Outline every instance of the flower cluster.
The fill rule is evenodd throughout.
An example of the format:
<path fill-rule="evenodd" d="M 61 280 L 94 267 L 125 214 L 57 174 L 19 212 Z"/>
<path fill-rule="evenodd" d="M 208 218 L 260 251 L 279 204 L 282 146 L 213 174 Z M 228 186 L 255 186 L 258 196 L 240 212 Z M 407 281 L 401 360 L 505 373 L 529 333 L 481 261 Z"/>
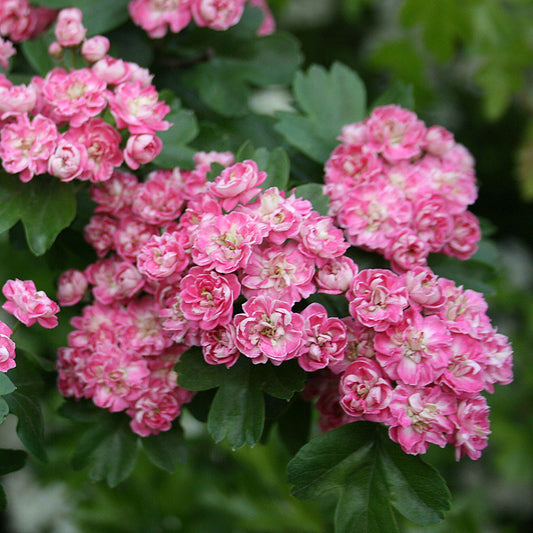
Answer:
<path fill-rule="evenodd" d="M 489 432 L 488 407 L 482 391 L 493 392 L 495 383 L 508 384 L 512 379 L 512 352 L 507 339 L 493 328 L 486 313 L 488 307 L 481 294 L 458 287 L 450 280 L 436 277 L 427 267 L 417 267 L 400 276 L 388 270 L 363 270 L 354 277 L 346 294 L 351 316 L 343 320 L 348 329 L 348 344 L 342 364 L 330 365 L 329 373 L 310 384 L 307 395 L 320 397 L 317 405 L 323 416 L 322 425 L 328 429 L 349 421 L 366 420 L 385 423 L 389 428 L 389 435 L 409 454 L 425 453 L 430 443 L 455 445 L 457 459 L 466 454 L 476 460 L 486 445 Z"/>
<path fill-rule="evenodd" d="M 2 0 L 0 3 L 0 35 L 7 37 L 14 42 L 20 42 L 35 37 L 46 30 L 56 17 L 57 11 L 41 6 L 32 6 L 28 0 Z"/>
<path fill-rule="evenodd" d="M 333 226 L 331 218 L 317 215 L 310 202 L 273 188 L 263 190 L 260 186 L 267 177 L 252 160 L 234 163 L 231 153 L 198 153 L 194 171 L 163 170 L 153 171 L 143 183 L 131 174 L 116 171 L 110 180 L 92 186 L 92 199 L 97 203 L 96 212 L 84 231 L 100 259 L 83 271 L 69 270 L 60 278 L 58 297 L 62 306 L 78 303 L 89 285 L 94 299 L 72 323 L 76 329 L 69 335 L 69 347 L 60 350 L 58 363 L 60 391 L 67 396 L 92 398 L 97 405 L 113 410 L 125 410 L 132 418 L 132 430 L 143 435 L 167 429 L 179 412 L 177 405 L 191 397 L 176 385 L 172 365 L 187 346 L 200 346 L 206 362 L 231 367 L 242 355 L 256 364 L 270 362 L 276 366 L 293 358 L 308 372 L 342 361 L 347 340 L 345 324 L 338 318 L 330 317 L 323 306 L 315 302 L 296 312 L 293 305 L 317 291 L 341 293 L 348 288 L 347 279 L 357 272 L 357 266 L 343 255 L 347 248 L 341 230 Z M 206 174 L 214 160 L 226 167 L 213 182 L 206 181 Z M 103 364 L 114 368 L 114 372 L 103 371 Z M 153 392 L 164 385 L 164 395 Z M 177 400 L 167 402 L 172 394 Z"/>
<path fill-rule="evenodd" d="M 133 22 L 143 28 L 151 38 L 162 38 L 169 30 L 173 33 L 177 33 L 184 29 L 193 19 L 197 26 L 218 30 L 225 30 L 239 22 L 241 18 L 247 1 L 263 11 L 263 21 L 258 31 L 258 35 L 264 35 L 272 33 L 275 27 L 274 19 L 265 0 L 133 0 L 128 4 L 128 9 Z"/>
<path fill-rule="evenodd" d="M 8 173 L 17 174 L 24 183 L 36 175 L 48 173 L 64 182 L 76 179 L 97 182 L 108 180 L 115 169 L 125 162 L 130 168 L 137 169 L 139 165 L 153 160 L 161 152 L 162 143 L 155 133 L 168 129 L 171 125 L 163 119 L 170 110 L 169 106 L 159 100 L 158 93 L 151 83 L 152 77 L 146 69 L 107 55 L 109 44 L 106 38 L 101 36 L 85 39 L 85 32 L 81 20 L 81 12 L 77 9 L 65 9 L 59 13 L 55 33 L 58 40 L 51 47 L 51 52 L 60 55 L 63 47 L 81 46 L 81 52 L 87 63 L 86 67 L 69 71 L 58 67 L 50 71 L 44 78 L 35 76 L 28 85 L 14 85 L 4 76 L 0 74 L 0 156 L 4 168 Z M 113 116 L 116 127 L 103 118 L 108 111 Z M 123 144 L 122 133 L 126 139 Z"/>
<path fill-rule="evenodd" d="M 477 197 L 473 158 L 463 146 L 455 142 L 452 133 L 439 126 L 426 127 L 414 113 L 394 105 L 375 108 L 365 121 L 345 126 L 339 138 L 342 142 L 333 152 L 325 166 L 325 193 L 330 196 L 330 213 L 344 230 L 350 244 L 382 253 L 399 273 L 424 264 L 430 252 L 438 252 L 467 260 L 476 250 L 481 235 L 477 218 L 466 209 Z"/>

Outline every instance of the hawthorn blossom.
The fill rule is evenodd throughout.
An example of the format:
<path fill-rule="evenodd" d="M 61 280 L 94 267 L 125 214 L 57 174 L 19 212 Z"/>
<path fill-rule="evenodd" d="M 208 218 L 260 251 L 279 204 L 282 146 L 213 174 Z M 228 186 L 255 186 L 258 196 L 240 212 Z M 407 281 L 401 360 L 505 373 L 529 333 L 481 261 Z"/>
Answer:
<path fill-rule="evenodd" d="M 225 30 L 237 23 L 241 18 L 246 0 L 191 0 L 191 12 L 195 22 L 200 27 L 206 26 L 212 29 L 219 30 Z"/>
<path fill-rule="evenodd" d="M 16 51 L 11 41 L 5 40 L 0 37 L 0 66 L 7 70 L 9 67 L 9 58 L 16 54 Z"/>
<path fill-rule="evenodd" d="M 3 285 L 2 292 L 7 300 L 1 307 L 7 312 L 14 316 L 28 328 L 37 321 L 42 327 L 50 329 L 55 328 L 58 323 L 57 314 L 60 310 L 58 305 L 48 297 L 44 291 L 37 291 L 34 282 L 30 280 L 23 281 L 18 279 L 13 280 L 9 280 Z"/>
<path fill-rule="evenodd" d="M 15 359 L 16 354 L 15 351 L 15 343 L 11 340 L 12 330 L 4 323 L 0 320 L 0 372 L 6 372 L 16 366 Z"/>
<path fill-rule="evenodd" d="M 87 30 L 82 23 L 82 11 L 76 8 L 69 8 L 67 9 L 63 9 L 59 12 L 54 33 L 60 45 L 66 47 L 75 46 L 79 44 L 84 40 Z"/>

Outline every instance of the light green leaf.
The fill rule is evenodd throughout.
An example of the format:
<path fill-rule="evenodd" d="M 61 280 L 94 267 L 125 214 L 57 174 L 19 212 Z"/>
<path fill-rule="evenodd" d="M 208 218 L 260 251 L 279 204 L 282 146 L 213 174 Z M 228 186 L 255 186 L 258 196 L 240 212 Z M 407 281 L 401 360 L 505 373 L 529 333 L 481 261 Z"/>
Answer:
<path fill-rule="evenodd" d="M 2 398 L 0 398 L 0 425 L 4 422 L 6 418 L 9 413 L 9 407 L 6 401 Z"/>
<path fill-rule="evenodd" d="M 316 183 L 310 183 L 298 186 L 294 189 L 294 193 L 297 198 L 301 198 L 309 200 L 313 204 L 313 209 L 323 216 L 328 215 L 329 205 L 329 197 L 323 194 L 323 186 Z"/>
<path fill-rule="evenodd" d="M 4 372 L 0 373 L 0 396 L 4 395 L 9 394 L 16 390 L 16 387 Z"/>

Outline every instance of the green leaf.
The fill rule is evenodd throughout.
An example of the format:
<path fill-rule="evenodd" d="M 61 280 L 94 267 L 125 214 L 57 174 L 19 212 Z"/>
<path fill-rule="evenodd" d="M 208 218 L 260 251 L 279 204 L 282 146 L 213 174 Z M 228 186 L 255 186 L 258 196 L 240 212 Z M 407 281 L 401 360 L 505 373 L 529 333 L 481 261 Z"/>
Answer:
<path fill-rule="evenodd" d="M 16 390 L 16 387 L 4 372 L 0 373 L 0 396 L 4 395 L 9 394 Z"/>
<path fill-rule="evenodd" d="M 19 470 L 24 467 L 27 457 L 27 453 L 22 450 L 0 449 L 0 476 Z"/>
<path fill-rule="evenodd" d="M 207 428 L 216 443 L 225 439 L 233 450 L 246 444 L 253 445 L 260 439 L 264 426 L 265 414 L 264 399 L 260 387 L 255 378 L 252 367 L 252 363 L 241 358 L 228 372 L 214 397 L 208 417 Z"/>
<path fill-rule="evenodd" d="M 89 422 L 94 422 L 98 421 L 102 413 L 102 409 L 96 406 L 92 401 L 88 400 L 74 401 L 68 400 L 59 407 L 58 412 L 61 415 L 71 420 L 84 423 Z"/>
<path fill-rule="evenodd" d="M 9 407 L 10 412 L 18 417 L 17 428 L 17 434 L 24 445 L 32 454 L 42 461 L 47 462 L 47 454 L 44 445 L 44 432 L 42 412 L 37 401 L 17 391 L 15 391 L 4 398 Z"/>
<path fill-rule="evenodd" d="M 0 183 L 0 232 L 5 231 L 14 225 L 18 220 L 22 220 L 28 244 L 34 255 L 42 255 L 54 242 L 58 234 L 73 221 L 76 211 L 76 201 L 73 187 L 69 184 L 62 183 L 57 179 L 45 176 L 37 176 L 27 183 L 23 183 L 15 176 L 2 176 Z"/>
<path fill-rule="evenodd" d="M 99 422 L 91 427 L 82 435 L 71 461 L 72 466 L 76 471 L 89 466 L 88 477 L 94 481 L 105 480 L 110 487 L 114 487 L 129 476 L 134 467 L 138 451 L 137 436 L 133 434 L 126 420 L 122 416 L 103 413 Z"/>
<path fill-rule="evenodd" d="M 282 365 L 276 366 L 270 364 L 258 365 L 254 368 L 255 378 L 259 383 L 265 393 L 280 399 L 289 400 L 293 397 L 294 393 L 302 391 L 305 385 L 307 375 L 295 360 L 286 362 Z"/>
<path fill-rule="evenodd" d="M 205 362 L 201 348 L 197 347 L 192 347 L 181 355 L 179 362 L 175 365 L 175 369 L 178 374 L 178 385 L 186 389 L 193 391 L 202 391 L 217 387 L 222 383 L 229 371 L 224 365 L 211 365 Z"/>
<path fill-rule="evenodd" d="M 240 146 L 235 155 L 235 161 L 240 162 L 251 159 L 255 159 L 256 150 L 251 140 L 247 140 Z"/>
<path fill-rule="evenodd" d="M 89 470 L 89 478 L 95 481 L 105 480 L 110 487 L 115 487 L 130 475 L 135 465 L 138 451 L 138 445 L 137 438 L 127 425 L 121 425 L 105 437 L 103 441 L 97 446 L 91 455 Z"/>
<path fill-rule="evenodd" d="M 25 196 L 25 209 L 22 219 L 29 248 L 36 255 L 42 255 L 54 242 L 58 234 L 73 221 L 76 211 L 76 201 L 73 187 L 69 184 L 62 183 L 54 178 L 37 177 L 27 184 L 23 184 L 27 189 Z"/>
<path fill-rule="evenodd" d="M 9 407 L 6 401 L 2 398 L 0 398 L 0 425 L 4 422 L 6 418 L 9 413 Z"/>
<path fill-rule="evenodd" d="M 7 500 L 5 492 L 1 484 L 0 486 L 0 511 L 5 511 L 7 507 Z"/>
<path fill-rule="evenodd" d="M 51 31 L 45 33 L 40 35 L 33 39 L 25 40 L 20 44 L 22 52 L 30 64 L 37 73 L 43 77 L 54 68 L 57 64 L 48 53 L 48 46 L 56 39 Z"/>
<path fill-rule="evenodd" d="M 295 455 L 300 448 L 308 442 L 311 425 L 311 411 L 312 405 L 308 402 L 302 399 L 300 395 L 295 395 L 285 411 L 278 420 L 278 432 L 284 444 L 291 455 Z"/>
<path fill-rule="evenodd" d="M 181 108 L 180 102 L 176 99 L 171 104 L 172 112 L 164 118 L 173 124 L 167 131 L 159 132 L 158 135 L 162 141 L 163 145 L 161 153 L 155 158 L 154 163 L 159 166 L 168 168 L 179 167 L 191 167 L 193 163 L 194 150 L 186 145 L 196 137 L 199 131 L 196 117 L 192 111 Z"/>
<path fill-rule="evenodd" d="M 309 200 L 313 204 L 313 209 L 317 211 L 320 215 L 325 216 L 328 214 L 329 208 L 329 197 L 323 194 L 323 186 L 316 183 L 310 183 L 298 186 L 294 189 L 294 193 L 297 198 L 301 198 Z"/>
<path fill-rule="evenodd" d="M 391 104 L 395 104 L 407 109 L 414 110 L 415 106 L 413 87 L 411 84 L 406 84 L 400 81 L 396 81 L 381 95 L 373 102 L 371 108 L 373 109 L 380 106 Z"/>
<path fill-rule="evenodd" d="M 175 425 L 168 431 L 142 438 L 141 441 L 143 448 L 151 462 L 160 468 L 169 472 L 173 472 L 178 463 L 186 463 L 187 457 L 184 438 L 183 431 L 179 425 Z"/>
<path fill-rule="evenodd" d="M 263 182 L 262 187 L 265 189 L 272 187 L 276 187 L 281 190 L 284 190 L 287 186 L 289 180 L 290 170 L 290 161 L 286 151 L 281 147 L 276 148 L 269 154 L 267 163 L 265 168 L 259 169 L 267 171 L 267 179 Z"/>
<path fill-rule="evenodd" d="M 343 126 L 363 119 L 366 112 L 366 93 L 363 83 L 355 72 L 340 63 L 334 63 L 330 71 L 326 71 L 322 66 L 312 65 L 306 73 L 298 72 L 294 80 L 293 91 L 296 102 L 304 115 L 292 113 L 279 113 L 280 120 L 276 128 L 287 140 L 291 144 L 319 163 L 324 163 L 337 143 L 337 138 L 340 134 Z"/>
<path fill-rule="evenodd" d="M 127 21 L 129 17 L 127 7 L 129 0 L 114 0 L 111 2 L 108 0 L 38 0 L 31 2 L 33 3 L 57 9 L 68 7 L 78 7 L 83 13 L 83 25 L 88 29 L 87 36 L 102 34 L 114 28 Z"/>
<path fill-rule="evenodd" d="M 445 483 L 436 470 L 422 461 L 419 457 L 407 455 L 389 439 L 385 432 L 376 423 L 356 422 L 336 429 L 314 439 L 302 448 L 288 465 L 288 481 L 294 485 L 292 493 L 302 500 L 328 499 L 334 496 L 336 500 L 335 519 L 335 533 L 360 533 L 399 532 L 395 511 L 421 525 L 433 524 L 441 520 L 449 506 L 450 495 Z"/>
<path fill-rule="evenodd" d="M 491 295 L 495 293 L 494 283 L 498 276 L 498 271 L 493 264 L 483 262 L 473 259 L 465 261 L 456 258 L 435 254 L 431 254 L 428 259 L 428 264 L 436 275 L 453 280 L 458 285 L 462 285 L 465 289 L 469 289 L 477 291 L 487 295 Z"/>
<path fill-rule="evenodd" d="M 210 170 L 206 175 L 206 181 L 211 182 L 215 182 L 216 178 L 220 176 L 222 172 L 226 167 L 225 167 L 221 164 L 216 162 L 212 162 L 210 166 Z"/>

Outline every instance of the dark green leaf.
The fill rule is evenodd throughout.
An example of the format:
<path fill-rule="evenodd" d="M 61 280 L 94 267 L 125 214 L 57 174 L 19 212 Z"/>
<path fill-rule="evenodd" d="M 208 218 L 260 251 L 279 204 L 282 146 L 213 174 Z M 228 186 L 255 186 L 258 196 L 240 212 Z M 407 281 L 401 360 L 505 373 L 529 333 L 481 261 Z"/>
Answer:
<path fill-rule="evenodd" d="M 91 464 L 92 454 L 101 443 L 114 431 L 115 425 L 111 418 L 106 418 L 99 423 L 91 426 L 88 430 L 84 432 L 79 441 L 71 460 L 72 468 L 75 470 L 80 470 Z"/>
<path fill-rule="evenodd" d="M 142 445 L 150 461 L 160 468 L 169 472 L 173 472 L 178 463 L 185 463 L 187 459 L 184 437 L 182 429 L 179 425 L 175 424 L 169 431 L 162 432 L 157 435 L 148 436 L 141 439 Z"/>
<path fill-rule="evenodd" d="M 256 381 L 260 384 L 264 392 L 279 399 L 289 400 L 293 397 L 294 393 L 303 390 L 307 375 L 295 360 L 286 362 L 282 365 L 276 366 L 270 364 L 258 365 L 253 369 Z"/>
<path fill-rule="evenodd" d="M 382 451 L 380 458 L 382 462 L 383 472 L 394 507 L 404 516 L 415 523 L 422 525 L 428 525 L 436 523 L 443 519 L 445 510 L 450 508 L 450 494 L 444 481 L 435 469 L 417 457 L 403 452 L 400 447 L 386 437 L 381 439 Z"/>
<path fill-rule="evenodd" d="M 51 31 L 40 35 L 34 39 L 25 40 L 20 44 L 22 52 L 30 64 L 40 76 L 44 76 L 54 68 L 57 64 L 48 53 L 48 46 L 56 39 Z"/>
<path fill-rule="evenodd" d="M 278 420 L 278 432 L 283 442 L 291 455 L 295 455 L 302 446 L 308 442 L 311 425 L 311 404 L 303 400 L 300 395 L 294 396 L 286 410 Z"/>
<path fill-rule="evenodd" d="M 93 422 L 98 421 L 102 413 L 102 409 L 98 407 L 92 402 L 88 400 L 75 401 L 67 400 L 58 409 L 59 414 L 69 419 L 80 422 Z"/>
<path fill-rule="evenodd" d="M 174 366 L 178 375 L 178 384 L 184 388 L 193 391 L 202 391 L 214 388 L 220 385 L 229 371 L 222 365 L 209 365 L 204 359 L 201 348 L 197 347 L 192 347 L 181 355 L 179 362 Z"/>
<path fill-rule="evenodd" d="M 1 484 L 0 487 L 0 512 L 3 511 L 5 511 L 7 506 L 7 500 L 5 492 Z"/>
<path fill-rule="evenodd" d="M 0 234 L 11 228 L 17 221 L 21 219 L 25 211 L 25 186 L 17 176 L 10 175 L 0 172 Z"/>
<path fill-rule="evenodd" d="M 413 89 L 412 85 L 403 83 L 400 81 L 396 81 L 382 94 L 373 102 L 371 108 L 374 108 L 390 104 L 395 104 L 407 109 L 414 110 L 415 105 Z"/>
<path fill-rule="evenodd" d="M 4 372 L 0 373 L 0 396 L 8 394 L 16 390 L 16 387 Z"/>
<path fill-rule="evenodd" d="M 215 182 L 216 178 L 220 176 L 222 172 L 225 168 L 222 164 L 214 162 L 209 166 L 211 170 L 207 173 L 206 177 L 206 181 L 211 182 Z"/>
<path fill-rule="evenodd" d="M 484 293 L 486 295 L 494 294 L 495 290 L 493 283 L 497 278 L 498 272 L 493 265 L 471 259 L 466 261 L 451 257 L 433 254 L 428 259 L 428 264 L 433 271 L 439 276 L 447 278 L 455 281 L 457 285 L 462 285 L 465 289 L 469 289 Z"/>
<path fill-rule="evenodd" d="M 114 487 L 129 476 L 134 467 L 138 451 L 138 445 L 137 438 L 127 425 L 121 425 L 108 435 L 104 439 L 95 449 L 91 455 L 91 459 L 89 467 L 89 478 L 95 481 L 105 480 L 110 487 Z"/>
<path fill-rule="evenodd" d="M 418 457 L 406 455 L 398 446 L 390 441 L 385 433 L 377 424 L 357 422 L 336 429 L 314 439 L 302 448 L 288 466 L 288 481 L 294 485 L 293 494 L 301 499 L 310 500 L 336 497 L 335 524 L 336 533 L 360 533 L 398 532 L 394 509 L 414 522 L 424 525 L 437 523 L 449 507 L 450 494 L 444 482 L 437 472 Z"/>
<path fill-rule="evenodd" d="M 27 458 L 27 454 L 22 450 L 0 449 L 0 476 L 19 470 L 24 466 Z"/>
<path fill-rule="evenodd" d="M 251 140 L 247 140 L 240 146 L 235 155 L 235 161 L 240 162 L 247 160 L 254 159 L 256 152 L 255 148 Z"/>
<path fill-rule="evenodd" d="M 294 193 L 297 198 L 301 198 L 309 200 L 313 204 L 313 209 L 323 216 L 327 215 L 329 210 L 329 197 L 323 194 L 323 186 L 316 183 L 310 183 L 298 186 L 294 189 Z"/>
<path fill-rule="evenodd" d="M 264 399 L 259 385 L 254 378 L 253 370 L 250 362 L 242 359 L 230 369 L 214 397 L 209 414 L 207 424 L 208 431 L 217 443 L 225 439 L 234 450 L 246 444 L 253 445 L 260 439 L 264 425 L 265 414 Z"/>
<path fill-rule="evenodd" d="M 76 202 L 73 187 L 69 184 L 65 184 L 54 178 L 43 176 L 37 176 L 27 183 L 23 183 L 15 176 L 2 176 L 0 183 L 0 233 L 12 227 L 20 218 L 23 223 L 29 247 L 35 255 L 42 255 L 53 243 L 58 234 L 72 222 L 76 211 Z"/>
<path fill-rule="evenodd" d="M 44 433 L 42 412 L 37 401 L 16 391 L 4 397 L 9 407 L 10 412 L 18 417 L 17 428 L 17 434 L 24 445 L 35 456 L 42 461 L 47 461 L 47 456 L 44 444 Z"/>

